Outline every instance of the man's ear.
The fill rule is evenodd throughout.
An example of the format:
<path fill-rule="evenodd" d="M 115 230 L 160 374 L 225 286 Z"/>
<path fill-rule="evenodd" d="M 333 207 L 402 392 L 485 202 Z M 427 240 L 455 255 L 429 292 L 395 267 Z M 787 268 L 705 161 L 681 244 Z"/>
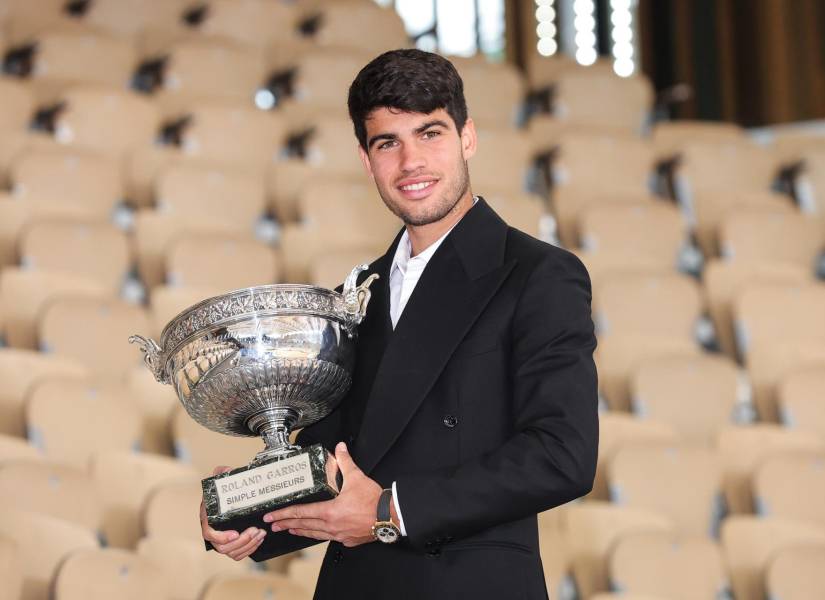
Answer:
<path fill-rule="evenodd" d="M 359 156 L 361 160 L 366 172 L 369 177 L 374 179 L 371 166 L 367 152 L 363 148 L 359 142 L 358 147 Z"/>
<path fill-rule="evenodd" d="M 477 135 L 473 119 L 468 117 L 462 129 L 461 136 L 462 154 L 465 161 L 472 157 L 476 153 L 477 145 Z"/>

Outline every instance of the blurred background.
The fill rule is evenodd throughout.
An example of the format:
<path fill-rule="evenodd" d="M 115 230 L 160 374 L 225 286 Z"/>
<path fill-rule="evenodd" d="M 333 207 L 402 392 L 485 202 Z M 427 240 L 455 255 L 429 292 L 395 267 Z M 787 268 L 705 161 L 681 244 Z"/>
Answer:
<path fill-rule="evenodd" d="M 825 3 L 807 0 L 0 0 L 0 514 L 0 599 L 310 599 L 324 547 L 254 565 L 204 552 L 198 523 L 199 481 L 217 464 L 243 465 L 263 443 L 211 433 L 187 417 L 172 389 L 156 383 L 127 337 L 135 332 L 156 337 L 175 314 L 205 297 L 242 287 L 278 281 L 338 285 L 354 264 L 381 255 L 400 227 L 362 172 L 344 99 L 356 71 L 382 50 L 416 46 L 450 55 L 463 75 L 470 113 L 479 128 L 479 153 L 470 163 L 473 186 L 511 225 L 580 255 L 592 275 L 601 404 L 600 462 L 590 496 L 539 515 L 542 557 L 552 599 L 809 600 L 825 598 L 825 85 Z"/>

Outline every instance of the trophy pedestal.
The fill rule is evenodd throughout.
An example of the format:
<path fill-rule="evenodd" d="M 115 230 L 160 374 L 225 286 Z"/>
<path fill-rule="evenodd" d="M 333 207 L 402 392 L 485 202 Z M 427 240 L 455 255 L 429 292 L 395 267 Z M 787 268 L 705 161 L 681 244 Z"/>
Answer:
<path fill-rule="evenodd" d="M 318 541 L 283 532 L 273 533 L 263 519 L 264 514 L 293 504 L 301 504 L 329 500 L 337 496 L 339 490 L 337 464 L 333 456 L 320 444 L 315 444 L 202 480 L 203 499 L 209 524 L 213 529 L 242 531 L 252 526 L 265 529 L 267 536 L 251 558 L 257 562 L 285 554 L 313 544 Z"/>

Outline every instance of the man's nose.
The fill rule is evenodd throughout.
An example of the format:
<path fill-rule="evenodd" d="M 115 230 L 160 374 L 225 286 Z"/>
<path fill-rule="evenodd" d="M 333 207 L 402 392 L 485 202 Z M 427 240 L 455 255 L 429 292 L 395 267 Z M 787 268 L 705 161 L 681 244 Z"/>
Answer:
<path fill-rule="evenodd" d="M 426 165 L 426 158 L 424 152 L 415 144 L 405 144 L 402 149 L 401 162 L 401 168 L 404 173 L 411 173 L 420 170 Z"/>

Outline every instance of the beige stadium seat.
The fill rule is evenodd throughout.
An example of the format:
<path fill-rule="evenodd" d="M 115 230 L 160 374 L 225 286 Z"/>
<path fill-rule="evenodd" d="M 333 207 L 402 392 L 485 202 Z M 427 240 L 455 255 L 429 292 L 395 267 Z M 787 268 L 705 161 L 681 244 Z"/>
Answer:
<path fill-rule="evenodd" d="M 19 264 L 20 257 L 19 244 L 21 235 L 31 216 L 31 211 L 28 205 L 18 201 L 6 193 L 0 192 L 0 267 Z"/>
<path fill-rule="evenodd" d="M 302 192 L 308 184 L 317 180 L 322 170 L 299 158 L 291 158 L 280 160 L 271 165 L 266 174 L 266 184 L 270 210 L 280 223 L 293 223 L 299 218 L 298 207 L 298 201 Z M 357 175 L 350 175 L 346 180 L 362 184 L 364 177 L 363 171 Z"/>
<path fill-rule="evenodd" d="M 104 222 L 48 219 L 37 219 L 27 226 L 20 241 L 21 265 L 27 269 L 67 273 L 97 282 L 116 295 L 121 288 L 131 265 L 130 246 L 126 234 L 114 226 Z"/>
<path fill-rule="evenodd" d="M 410 45 L 403 21 L 391 7 L 381 7 L 372 2 L 364 2 L 357 0 L 339 0 L 321 4 L 321 15 L 320 28 L 313 38 L 319 46 L 335 49 L 351 49 L 376 55 L 389 49 L 405 47 Z M 364 35 L 363 30 L 367 26 L 371 35 Z"/>
<path fill-rule="evenodd" d="M 23 586 L 23 578 L 22 563 L 16 542 L 9 537 L 0 534 L 0 597 L 11 600 L 15 600 L 21 598 Z"/>
<path fill-rule="evenodd" d="M 730 512 L 738 514 L 754 512 L 754 501 L 752 492 L 754 475 L 764 462 L 771 458 L 792 454 L 821 452 L 825 451 L 825 442 L 812 434 L 789 430 L 774 424 L 761 423 L 747 426 L 733 426 L 723 429 L 719 434 L 717 447 L 724 467 L 724 486 L 726 503 Z"/>
<path fill-rule="evenodd" d="M 95 535 L 85 527 L 50 516 L 27 511 L 20 511 L 5 507 L 0 513 L 0 537 L 12 540 L 16 546 L 23 582 L 22 593 L 16 600 L 47 600 L 50 596 L 50 585 L 59 566 L 70 555 L 78 551 L 95 549 L 99 546 Z"/>
<path fill-rule="evenodd" d="M 353 250 L 342 250 L 323 254 L 314 259 L 309 268 L 309 283 L 329 289 L 334 289 L 342 284 L 351 270 L 358 264 L 369 264 L 377 257 L 375 253 L 367 249 L 355 249 Z"/>
<path fill-rule="evenodd" d="M 156 209 L 160 212 L 186 218 L 192 214 L 199 217 L 220 220 L 226 224 L 235 224 L 240 231 L 253 232 L 257 220 L 264 214 L 266 203 L 264 179 L 226 169 L 208 169 L 201 166 L 180 164 L 172 166 L 164 170 L 156 181 Z"/>
<path fill-rule="evenodd" d="M 638 418 L 671 425 L 683 440 L 707 446 L 715 445 L 718 430 L 737 419 L 737 409 L 749 399 L 744 394 L 741 372 L 731 359 L 717 355 L 706 354 L 689 357 L 685 356 L 668 356 L 642 361 L 631 378 L 632 408 Z"/>
<path fill-rule="evenodd" d="M 97 378 L 108 381 L 121 381 L 127 371 L 143 360 L 138 348 L 128 343 L 128 337 L 137 333 L 149 331 L 149 319 L 143 308 L 120 301 L 104 300 L 77 297 L 73 298 L 68 297 L 55 300 L 43 312 L 39 325 L 41 348 L 49 352 L 78 362 Z"/>
<path fill-rule="evenodd" d="M 257 110 L 253 105 L 233 104 L 200 104 L 187 111 L 192 120 L 183 130 L 181 141 L 181 150 L 185 156 L 214 163 L 231 165 L 261 176 L 265 170 L 277 157 L 286 138 L 285 125 L 277 112 Z M 227 139 L 232 139 L 232 143 L 227 143 Z"/>
<path fill-rule="evenodd" d="M 146 564 L 151 566 L 161 573 L 169 589 L 171 599 L 196 599 L 212 578 L 224 575 L 243 575 L 251 570 L 251 559 L 237 562 L 215 552 L 204 552 L 203 541 L 151 535 L 140 540 L 136 550 L 137 554 Z M 192 513 L 198 512 L 196 506 Z"/>
<path fill-rule="evenodd" d="M 55 137 L 61 143 L 95 150 L 111 156 L 123 157 L 129 152 L 152 143 L 160 125 L 160 113 L 152 100 L 146 96 L 124 89 L 93 87 L 72 87 L 62 97 L 66 107 L 58 114 L 55 124 Z"/>
<path fill-rule="evenodd" d="M 265 600 L 269 598 L 278 598 L 278 600 L 310 600 L 313 595 L 302 586 L 283 575 L 272 573 L 251 573 L 242 575 L 221 575 L 212 579 L 200 597 L 200 600 L 233 600 L 240 597 L 259 600 Z"/>
<path fill-rule="evenodd" d="M 619 264 L 625 260 L 630 264 L 639 259 L 661 262 L 663 268 L 670 268 L 676 270 L 679 260 L 679 254 L 686 241 L 686 225 L 678 209 L 674 205 L 662 203 L 644 203 L 637 205 L 621 205 L 593 207 L 583 213 L 580 226 L 582 251 L 589 254 L 606 254 L 614 261 Z"/>
<path fill-rule="evenodd" d="M 570 554 L 571 564 L 579 597 L 588 599 L 595 593 L 609 591 L 608 559 L 610 551 L 616 542 L 625 535 L 642 532 L 674 532 L 674 525 L 668 517 L 661 514 L 645 510 L 623 507 L 605 502 L 584 502 L 568 506 L 564 513 L 564 529 Z"/>
<path fill-rule="evenodd" d="M 787 428 L 816 434 L 825 442 L 825 404 L 822 400 L 825 396 L 825 366 L 822 367 L 798 370 L 791 373 L 779 384 L 777 393 L 781 421 Z"/>
<path fill-rule="evenodd" d="M 0 465 L 10 462 L 23 461 L 31 462 L 44 459 L 39 449 L 24 438 L 4 434 L 0 434 Z"/>
<path fill-rule="evenodd" d="M 95 453 L 103 451 L 119 451 L 126 452 L 139 449 L 141 430 L 140 413 L 132 404 L 120 385 L 59 378 L 49 378 L 34 385 L 28 393 L 26 411 L 29 438 L 51 460 L 64 462 L 80 469 L 87 469 L 90 459 Z"/>
<path fill-rule="evenodd" d="M 649 80 L 642 76 L 622 78 L 613 74 L 595 73 L 584 70 L 571 72 L 561 75 L 556 82 L 553 106 L 553 113 L 556 117 L 577 125 L 603 128 L 638 135 L 644 131 L 653 102 L 653 89 Z M 607 97 L 610 101 L 604 102 Z"/>
<path fill-rule="evenodd" d="M 166 259 L 167 282 L 174 286 L 210 288 L 226 291 L 259 285 L 276 283 L 280 278 L 280 265 L 277 251 L 258 241 L 236 236 L 193 235 L 183 236 L 170 246 Z"/>
<path fill-rule="evenodd" d="M 655 596 L 647 594 L 621 593 L 622 592 L 613 593 L 607 592 L 609 593 L 601 593 L 590 596 L 589 600 L 672 600 L 668 597 L 660 596 Z"/>
<path fill-rule="evenodd" d="M 0 309 L 3 315 L 1 329 L 7 346 L 24 349 L 37 349 L 37 319 L 48 303 L 59 297 L 68 296 L 83 296 L 102 298 L 112 295 L 111 291 L 96 281 L 66 273 L 30 270 L 8 267 L 0 271 Z"/>
<path fill-rule="evenodd" d="M 611 551 L 609 566 L 612 589 L 620 590 L 624 593 L 647 594 L 680 600 L 714 600 L 723 597 L 729 586 L 721 552 L 716 542 L 696 537 L 685 537 L 663 532 L 628 533 L 620 538 Z"/>
<path fill-rule="evenodd" d="M 721 541 L 734 596 L 738 600 L 767 600 L 766 573 L 775 557 L 780 556 L 784 550 L 801 545 L 814 545 L 825 549 L 825 531 L 807 524 L 775 517 L 769 518 L 762 518 L 741 515 L 728 517 L 723 523 L 721 533 Z"/>
<path fill-rule="evenodd" d="M 389 245 L 389 241 L 378 239 L 356 243 L 339 242 L 334 245 L 330 244 L 326 230 L 322 228 L 292 224 L 287 224 L 282 231 L 280 242 L 280 247 L 283 264 L 283 281 L 289 283 L 308 283 L 311 278 L 310 271 L 313 264 L 318 258 L 332 253 L 349 252 L 370 256 L 377 258 L 385 253 Z"/>
<path fill-rule="evenodd" d="M 825 177 L 823 173 L 825 169 L 825 147 L 806 153 L 803 157 L 803 169 L 796 180 L 797 197 L 800 205 L 808 211 L 816 214 L 821 219 L 825 211 Z"/>
<path fill-rule="evenodd" d="M 134 453 L 111 452 L 98 454 L 92 459 L 91 473 L 97 485 L 103 507 L 103 533 L 108 545 L 121 548 L 132 548 L 142 536 L 141 525 L 141 514 L 147 497 L 157 486 L 171 481 L 190 480 L 197 476 L 192 468 L 168 457 Z"/>
<path fill-rule="evenodd" d="M 351 122 L 345 117 L 321 117 L 315 122 L 305 148 L 305 161 L 325 177 L 336 177 L 364 179 L 365 175 L 364 167 L 357 150 L 357 141 L 354 135 Z"/>
<path fill-rule="evenodd" d="M 678 156 L 683 147 L 693 143 L 716 144 L 726 144 L 747 143 L 746 132 L 742 127 L 732 123 L 709 121 L 679 120 L 658 122 L 652 129 L 651 140 L 655 147 L 657 156 L 662 159 L 671 159 Z"/>
<path fill-rule="evenodd" d="M 24 409 L 26 397 L 32 386 L 42 379 L 53 377 L 68 377 L 81 378 L 88 375 L 88 371 L 80 362 L 64 357 L 52 356 L 33 351 L 7 348 L 0 348 L 0 381 L 4 382 L 0 388 L 0 433 L 21 437 L 26 437 L 25 413 Z"/>
<path fill-rule="evenodd" d="M 95 534 L 99 531 L 102 519 L 102 509 L 92 480 L 86 471 L 72 466 L 38 459 L 34 461 L 28 460 L 9 461 L 0 465 L 0 493 L 4 499 L 4 508 L 33 512 L 46 515 L 78 525 Z"/>
<path fill-rule="evenodd" d="M 737 356 L 733 322 L 733 305 L 736 298 L 747 285 L 763 282 L 773 282 L 780 284 L 800 285 L 811 279 L 809 271 L 799 265 L 769 261 L 748 262 L 742 261 L 727 261 L 720 259 L 711 259 L 706 265 L 703 274 L 703 290 L 706 304 L 715 329 L 716 337 L 722 350 L 733 359 Z"/>
<path fill-rule="evenodd" d="M 753 486 L 756 510 L 761 516 L 777 516 L 816 524 L 820 528 L 825 529 L 825 452 L 803 453 L 767 457 L 760 465 L 753 478 Z"/>
<path fill-rule="evenodd" d="M 0 82 L 0 95 L 3 99 L 3 105 L 4 109 L 0 115 L 0 132 L 6 133 L 26 130 L 35 111 L 35 102 L 31 91 L 26 83 L 10 78 L 2 78 Z"/>
<path fill-rule="evenodd" d="M 350 50 L 346 51 L 313 47 L 296 57 L 294 64 L 288 67 L 287 72 L 294 70 L 291 95 L 284 99 L 282 108 L 292 128 L 309 126 L 322 114 L 331 111 L 334 116 L 344 119 L 348 117 L 345 100 L 350 85 L 360 70 L 374 55 Z"/>
<path fill-rule="evenodd" d="M 158 383 L 149 369 L 144 365 L 140 363 L 127 372 L 125 382 L 125 390 L 136 408 L 140 411 L 142 427 L 140 446 L 143 452 L 172 456 L 173 452 L 171 426 L 171 420 L 173 412 L 179 401 L 173 387 Z"/>
<path fill-rule="evenodd" d="M 159 28 L 165 30 L 175 31 L 182 26 L 182 17 L 184 10 L 192 4 L 187 0 L 95 0 L 85 11 L 83 15 L 83 22 L 95 27 L 108 31 L 115 35 L 131 38 L 138 38 L 144 30 Z"/>
<path fill-rule="evenodd" d="M 174 480 L 158 485 L 148 494 L 141 512 L 142 530 L 148 538 L 166 539 L 170 538 L 199 543 L 201 551 L 203 550 L 202 537 L 198 511 L 202 498 L 201 480 L 194 477 L 188 480 Z M 211 468 L 208 474 L 212 474 Z"/>
<path fill-rule="evenodd" d="M 16 200 L 28 203 L 37 214 L 69 214 L 93 218 L 108 219 L 117 204 L 124 197 L 119 164 L 103 156 L 82 151 L 68 149 L 59 151 L 28 151 L 18 157 L 11 168 L 12 194 Z"/>
<path fill-rule="evenodd" d="M 722 466 L 715 450 L 684 444 L 635 445 L 627 444 L 618 449 L 609 464 L 608 477 L 611 500 L 620 505 L 658 512 L 668 515 L 673 521 L 679 534 L 692 536 L 714 536 L 719 519 L 722 484 Z"/>
<path fill-rule="evenodd" d="M 180 406 L 176 410 L 173 420 L 173 429 L 175 453 L 181 462 L 191 466 L 202 477 L 211 476 L 214 467 L 224 465 L 234 468 L 246 465 L 254 459 L 256 454 L 264 449 L 264 442 L 259 436 L 244 437 L 232 436 L 211 431 L 199 424 Z"/>
<path fill-rule="evenodd" d="M 776 131 L 772 137 L 771 144 L 775 151 L 783 159 L 783 164 L 790 165 L 794 165 L 804 160 L 805 156 L 812 153 L 816 154 L 825 152 L 825 136 L 815 131 L 810 131 L 803 129 L 788 128 L 790 129 Z"/>
<path fill-rule="evenodd" d="M 583 128 L 572 126 L 562 120 L 556 118 L 552 115 L 544 113 L 539 113 L 531 116 L 526 126 L 534 156 L 538 157 L 551 156 L 558 146 L 565 133 L 571 130 L 582 132 Z"/>
<path fill-rule="evenodd" d="M 769 597 L 784 600 L 816 600 L 820 597 L 825 586 L 825 545 L 809 544 L 801 544 L 785 548 L 774 555 L 767 568 L 766 576 L 766 586 Z"/>
<path fill-rule="evenodd" d="M 526 86 L 522 75 L 515 66 L 509 63 L 492 63 L 482 58 L 469 58 L 454 57 L 450 59 L 456 67 L 463 81 L 465 95 L 470 115 L 477 125 L 506 128 L 513 128 L 519 123 L 526 90 Z M 489 92 L 496 89 L 496 93 Z"/>
<path fill-rule="evenodd" d="M 483 196 L 488 189 L 507 193 L 513 195 L 526 193 L 528 177 L 533 157 L 530 142 L 526 133 L 513 129 L 476 127 L 478 142 L 476 154 L 468 162 L 470 176 L 474 189 Z"/>
<path fill-rule="evenodd" d="M 722 224 L 732 217 L 736 218 L 741 214 L 757 213 L 760 215 L 777 214 L 780 218 L 784 215 L 797 215 L 797 208 L 792 199 L 788 196 L 774 192 L 722 190 L 723 191 L 707 190 L 695 193 L 692 198 L 694 215 L 693 231 L 698 244 L 706 257 L 720 256 L 720 244 L 725 241 L 720 239 Z"/>
<path fill-rule="evenodd" d="M 54 600 L 108 600 L 114 598 L 125 600 L 142 600 L 148 598 L 156 600 L 172 600 L 171 586 L 162 570 L 145 558 L 133 552 L 114 548 L 80 551 L 68 557 L 60 566 L 54 580 Z"/>
<path fill-rule="evenodd" d="M 206 5 L 206 13 L 204 19 L 198 26 L 198 31 L 207 36 L 228 38 L 240 43 L 263 47 L 296 36 L 301 6 L 297 3 L 270 2 L 266 0 L 210 0 Z"/>
<path fill-rule="evenodd" d="M 537 53 L 531 53 L 527 58 L 526 68 L 529 82 L 531 89 L 538 90 L 555 84 L 562 75 L 570 73 L 587 73 L 607 75 L 614 75 L 612 60 L 599 59 L 593 64 L 585 67 L 579 64 L 573 57 L 560 53 L 548 57 L 542 56 Z"/>
<path fill-rule="evenodd" d="M 664 444 L 676 444 L 680 440 L 675 428 L 670 424 L 657 421 L 653 419 L 644 420 L 629 414 L 615 411 L 606 411 L 599 415 L 599 438 L 597 470 L 592 492 L 586 497 L 590 499 L 609 500 L 609 495 L 607 475 L 610 463 L 617 451 L 625 445 L 634 445 L 651 444 L 657 446 Z"/>
<path fill-rule="evenodd" d="M 730 214 L 723 222 L 720 229 L 720 254 L 728 260 L 759 261 L 763 260 L 782 261 L 798 264 L 812 272 L 816 270 L 817 264 L 820 254 L 825 248 L 825 221 L 800 214 L 784 212 L 764 211 L 743 211 Z"/>
<path fill-rule="evenodd" d="M 287 573 L 289 579 L 302 587 L 310 594 L 314 592 L 322 564 L 322 557 L 315 558 L 297 557 L 288 562 Z M 544 553 L 542 553 L 542 559 L 544 564 Z"/>
<path fill-rule="evenodd" d="M 497 214 L 509 225 L 539 239 L 545 239 L 546 229 L 545 222 L 549 218 L 552 222 L 552 218 L 546 210 L 543 198 L 528 194 L 512 194 L 493 191 L 485 192 L 484 199 Z"/>
<path fill-rule="evenodd" d="M 632 137 L 619 135 L 568 133 L 560 138 L 558 154 L 552 165 L 552 174 L 553 184 L 557 187 L 572 186 L 577 189 L 598 192 L 602 195 L 621 193 L 645 194 L 650 192 L 650 183 L 653 177 L 655 164 L 653 149 L 648 141 Z"/>
<path fill-rule="evenodd" d="M 571 569 L 570 556 L 565 533 L 565 512 L 570 504 L 538 513 L 539 539 L 539 547 L 547 590 L 551 598 L 564 597 L 574 584 Z M 317 577 L 310 582 L 313 584 Z"/>
<path fill-rule="evenodd" d="M 185 310 L 206 299 L 219 295 L 227 290 L 216 287 L 188 287 L 164 285 L 152 288 L 150 296 L 150 316 L 152 323 L 151 336 L 159 341 L 163 329 L 172 319 Z"/>

